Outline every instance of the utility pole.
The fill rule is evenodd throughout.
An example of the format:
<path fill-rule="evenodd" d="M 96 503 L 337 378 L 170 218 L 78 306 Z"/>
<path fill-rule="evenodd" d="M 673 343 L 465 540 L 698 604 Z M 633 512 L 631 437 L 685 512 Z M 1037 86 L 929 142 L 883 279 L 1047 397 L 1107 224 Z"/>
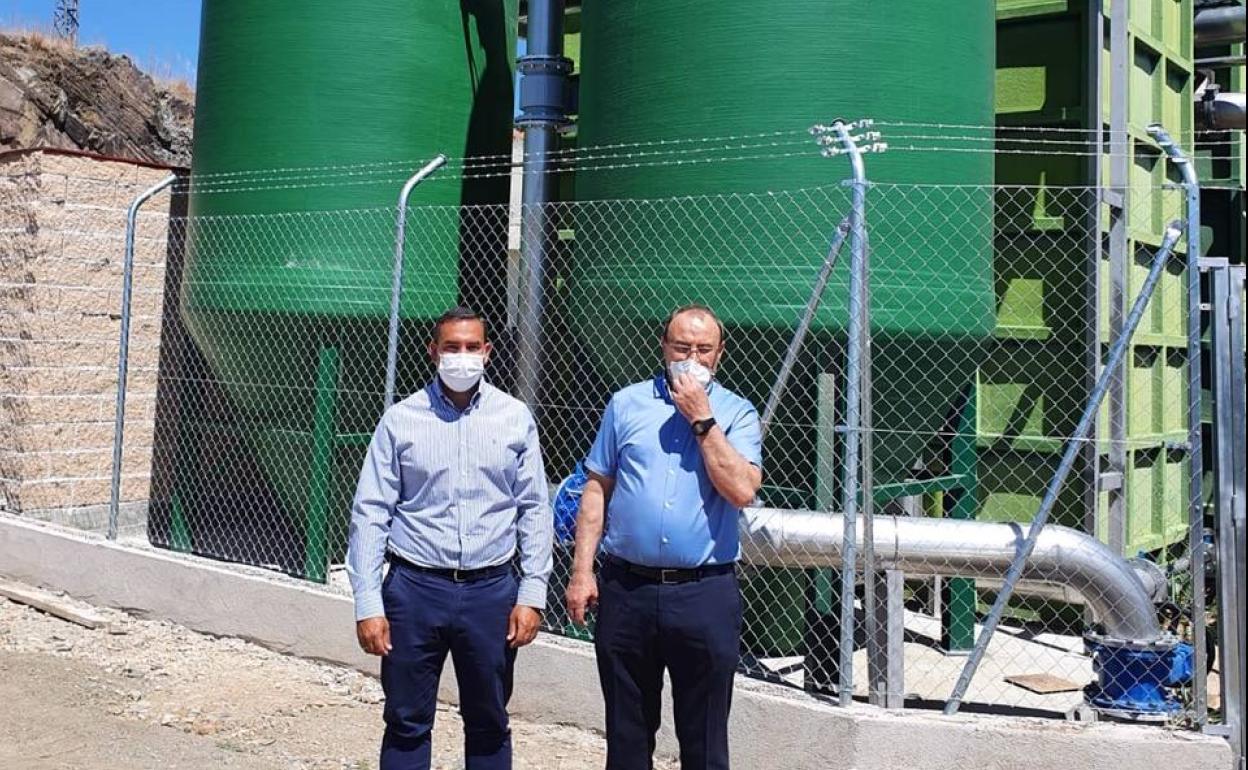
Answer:
<path fill-rule="evenodd" d="M 54 29 L 58 36 L 75 44 L 79 25 L 79 0 L 57 0 L 54 18 Z"/>

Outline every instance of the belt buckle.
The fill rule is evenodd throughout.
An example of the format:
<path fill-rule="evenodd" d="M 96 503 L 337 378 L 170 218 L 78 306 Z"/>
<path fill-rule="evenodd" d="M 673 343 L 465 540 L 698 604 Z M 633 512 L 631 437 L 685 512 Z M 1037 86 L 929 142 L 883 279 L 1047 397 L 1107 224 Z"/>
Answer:
<path fill-rule="evenodd" d="M 451 578 L 453 582 L 459 583 L 466 582 L 466 571 L 457 568 L 452 570 Z"/>
<path fill-rule="evenodd" d="M 659 572 L 660 584 L 674 584 L 680 582 L 673 577 L 681 570 L 673 569 L 660 569 Z M 669 579 L 669 574 L 673 576 L 672 579 Z"/>

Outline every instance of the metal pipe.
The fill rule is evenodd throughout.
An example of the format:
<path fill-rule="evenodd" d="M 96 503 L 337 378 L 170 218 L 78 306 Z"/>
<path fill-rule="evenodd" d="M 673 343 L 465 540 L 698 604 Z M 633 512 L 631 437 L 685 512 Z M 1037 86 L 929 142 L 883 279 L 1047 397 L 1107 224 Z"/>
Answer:
<path fill-rule="evenodd" d="M 1202 9 L 1196 12 L 1193 18 L 1194 45 L 1198 47 L 1212 45 L 1242 43 L 1245 37 L 1245 5 L 1236 5 Z"/>
<path fill-rule="evenodd" d="M 1204 724 L 1207 717 L 1207 696 L 1204 675 L 1207 653 L 1205 639 L 1205 547 L 1204 539 L 1202 367 L 1201 276 L 1200 266 L 1201 248 L 1200 187 L 1194 164 L 1162 126 L 1154 123 L 1146 129 L 1181 171 L 1186 199 L 1186 218 L 1187 252 L 1186 257 L 1187 323 L 1188 471 L 1189 556 L 1191 561 L 1192 599 L 1193 667 L 1199 674 L 1193 680 L 1193 707 L 1197 723 Z"/>
<path fill-rule="evenodd" d="M 563 56 L 564 0 L 531 0 L 528 5 L 526 54 L 519 59 L 521 115 L 515 123 L 524 130 L 521 227 L 522 287 L 516 334 L 516 395 L 538 414 L 540 404 L 546 299 L 550 280 L 547 250 L 554 233 L 553 218 L 548 206 L 555 198 L 554 152 L 558 149 L 560 129 L 567 124 L 567 77 L 571 71 L 571 61 Z"/>
<path fill-rule="evenodd" d="M 838 120 L 833 126 L 850 161 L 852 171 L 851 252 L 846 364 L 846 444 L 843 493 L 843 524 L 844 550 L 841 574 L 841 617 L 839 659 L 839 701 L 842 706 L 851 705 L 853 692 L 853 659 L 855 630 L 854 605 L 856 578 L 856 528 L 860 494 L 860 451 L 862 435 L 862 373 L 863 343 L 865 338 L 863 305 L 867 277 L 865 273 L 865 203 L 866 187 L 865 166 L 861 152 L 847 124 Z"/>
<path fill-rule="evenodd" d="M 1021 578 L 1063 485 L 1077 458 L 1083 440 L 1096 417 L 1114 371 L 1120 364 L 1171 253 L 1183 231 L 1181 222 L 1175 221 L 1168 226 L 1163 236 L 1161 245 L 1153 259 L 1148 275 L 1124 323 L 1122 332 L 1114 341 L 1108 355 L 1106 365 L 1064 450 L 1058 467 L 1047 488 L 1025 538 L 1010 562 L 1003 584 L 985 620 L 983 629 L 975 644 L 943 711 L 950 715 L 956 713 L 1002 616 L 1017 581 Z M 1133 641 L 1149 641 L 1156 635 L 1143 637 L 1129 636 L 1122 637 Z M 1133 623 L 1123 627 L 1125 631 L 1137 625 Z M 1142 631 L 1146 628 L 1141 624 L 1133 630 Z M 1107 549 L 1107 553 L 1114 554 L 1113 550 Z"/>
<path fill-rule="evenodd" d="M 1217 93 L 1210 99 L 1199 100 L 1196 104 L 1196 119 L 1199 129 L 1210 130 L 1242 130 L 1246 127 L 1245 112 L 1245 93 Z"/>
<path fill-rule="evenodd" d="M 177 181 L 177 175 L 170 175 L 138 195 L 131 203 L 127 213 L 124 255 L 116 402 L 107 533 L 108 540 L 115 540 L 118 532 L 126 389 L 127 385 L 129 340 L 131 321 L 131 305 L 133 286 L 133 269 L 138 210 L 147 200 Z"/>
<path fill-rule="evenodd" d="M 389 320 L 384 404 L 387 409 L 394 404 L 397 373 L 397 357 L 400 316 L 400 304 L 404 267 L 405 234 L 408 200 L 413 189 L 426 178 L 446 163 L 447 157 L 443 154 L 439 154 L 407 180 L 400 192 L 397 209 L 395 254 L 392 275 L 392 289 Z"/>
<path fill-rule="evenodd" d="M 822 296 L 850 229 L 850 218 L 845 218 L 839 223 L 813 287 L 805 309 L 787 349 L 778 374 L 767 399 L 761 421 L 762 435 L 766 436 L 779 404 L 787 387 L 788 382 L 806 336 L 821 302 Z"/>
<path fill-rule="evenodd" d="M 1193 65 L 1198 68 L 1203 67 L 1220 67 L 1241 66 L 1245 64 L 1246 58 L 1244 54 L 1230 55 L 1200 58 L 1193 60 Z"/>
<path fill-rule="evenodd" d="M 1031 596 L 1069 604 L 1084 605 L 1089 603 L 1086 597 L 1072 586 L 1048 582 L 1031 581 L 1021 578 L 1014 590 L 1017 595 Z M 1164 602 L 1169 595 L 1169 587 L 1164 570 L 1154 562 L 1141 558 L 1134 558 L 1126 560 L 1154 605 Z M 995 592 L 1001 589 L 1003 582 L 1001 578 L 994 577 L 976 579 L 976 589 Z"/>
<path fill-rule="evenodd" d="M 1086 599 L 1095 616 L 1111 637 L 1143 641 L 1158 638 L 1161 634 L 1150 590 L 1141 580 L 1133 566 L 1094 537 L 1069 527 L 1053 525 L 1038 533 L 1032 554 L 1019 574 L 1025 580 L 1068 587 Z M 934 575 L 996 579 L 1005 576 L 1026 542 L 1027 529 L 1024 523 L 1003 523 L 923 517 L 879 515 L 875 517 L 874 545 L 879 566 L 913 575 Z M 839 513 L 749 507 L 742 512 L 739 526 L 743 561 L 754 565 L 791 568 L 837 567 L 843 564 L 847 551 Z"/>

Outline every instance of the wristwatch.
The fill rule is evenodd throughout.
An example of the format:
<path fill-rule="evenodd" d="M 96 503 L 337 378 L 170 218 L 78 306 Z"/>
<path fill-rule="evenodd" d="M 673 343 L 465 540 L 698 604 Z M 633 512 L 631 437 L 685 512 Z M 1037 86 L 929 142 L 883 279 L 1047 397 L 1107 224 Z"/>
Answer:
<path fill-rule="evenodd" d="M 717 424 L 714 416 L 706 419 L 691 422 L 692 433 L 696 436 L 703 436 L 707 434 L 713 426 Z"/>

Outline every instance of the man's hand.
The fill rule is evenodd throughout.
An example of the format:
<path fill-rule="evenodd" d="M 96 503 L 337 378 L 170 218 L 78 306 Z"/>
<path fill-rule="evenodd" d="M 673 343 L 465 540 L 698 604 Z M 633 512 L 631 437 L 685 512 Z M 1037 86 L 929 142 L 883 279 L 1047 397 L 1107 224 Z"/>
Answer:
<path fill-rule="evenodd" d="M 507 640 L 511 648 L 515 649 L 529 644 L 536 636 L 540 623 L 540 613 L 534 608 L 523 605 L 516 605 L 510 614 Z"/>
<path fill-rule="evenodd" d="M 586 575 L 580 574 L 574 574 L 566 591 L 566 605 L 571 619 L 578 625 L 584 626 L 586 622 L 585 618 L 586 612 L 597 604 L 599 592 L 596 578 L 591 574 Z"/>
<path fill-rule="evenodd" d="M 690 423 L 711 418 L 713 414 L 706 389 L 691 375 L 686 373 L 681 375 L 669 385 L 673 402 L 680 412 Z"/>
<path fill-rule="evenodd" d="M 366 652 L 373 655 L 385 656 L 391 651 L 390 628 L 388 621 L 385 617 L 373 617 L 357 621 L 357 639 L 362 649 Z"/>

